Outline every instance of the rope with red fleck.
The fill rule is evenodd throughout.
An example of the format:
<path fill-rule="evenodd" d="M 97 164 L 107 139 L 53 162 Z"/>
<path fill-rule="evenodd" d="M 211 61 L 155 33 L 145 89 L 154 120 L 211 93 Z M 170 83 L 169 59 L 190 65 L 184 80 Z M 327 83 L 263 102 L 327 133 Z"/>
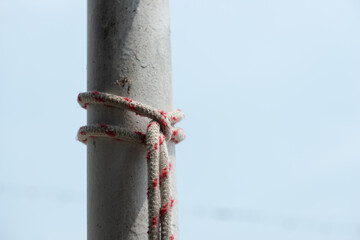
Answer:
<path fill-rule="evenodd" d="M 184 114 L 179 110 L 168 113 L 156 109 L 144 104 L 132 100 L 128 98 L 101 92 L 93 91 L 78 94 L 78 102 L 85 110 L 89 104 L 100 104 L 111 107 L 126 109 L 134 112 L 138 115 L 152 119 L 147 127 L 146 133 L 132 131 L 127 129 L 102 123 L 100 124 L 93 124 L 81 127 L 78 132 L 77 139 L 86 144 L 88 138 L 101 137 L 105 137 L 112 138 L 116 140 L 122 140 L 138 144 L 142 144 L 147 146 L 148 190 L 148 214 L 149 230 L 148 232 L 150 240 L 173 240 L 174 236 L 172 233 L 172 220 L 171 211 L 174 204 L 174 200 L 171 196 L 171 185 L 170 180 L 171 164 L 168 157 L 167 142 L 171 141 L 178 143 L 186 138 L 184 132 L 181 128 L 177 128 L 172 126 L 184 118 Z"/>

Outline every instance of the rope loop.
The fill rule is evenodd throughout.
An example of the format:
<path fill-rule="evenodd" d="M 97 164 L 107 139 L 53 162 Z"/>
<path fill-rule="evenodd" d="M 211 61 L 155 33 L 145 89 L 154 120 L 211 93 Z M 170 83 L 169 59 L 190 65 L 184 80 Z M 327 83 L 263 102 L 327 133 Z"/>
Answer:
<path fill-rule="evenodd" d="M 77 135 L 78 140 L 86 144 L 89 137 L 106 137 L 121 141 L 126 141 L 147 146 L 147 151 L 148 187 L 148 235 L 150 240 L 173 240 L 171 209 L 173 208 L 175 200 L 171 197 L 171 189 L 170 174 L 172 165 L 168 157 L 167 142 L 171 140 L 175 143 L 178 143 L 185 139 L 185 132 L 180 128 L 174 127 L 174 124 L 182 120 L 185 116 L 182 111 L 178 109 L 168 113 L 162 110 L 158 110 L 145 104 L 133 100 L 128 98 L 106 93 L 95 91 L 90 92 L 86 92 L 78 94 L 78 102 L 80 106 L 86 109 L 91 104 L 100 104 L 109 107 L 119 108 L 132 111 L 141 116 L 151 119 L 146 129 L 146 133 L 135 131 L 104 123 L 87 125 L 80 128 Z"/>
<path fill-rule="evenodd" d="M 145 104 L 138 102 L 128 98 L 106 93 L 95 91 L 90 92 L 86 92 L 78 94 L 78 102 L 80 106 L 86 109 L 88 105 L 93 104 L 101 104 L 108 107 L 112 107 L 125 109 L 134 112 L 138 115 L 147 117 L 158 122 L 160 124 L 162 132 L 163 132 L 166 138 L 166 141 L 172 140 L 173 142 L 178 143 L 185 139 L 184 131 L 180 128 L 173 127 L 174 124 L 182 120 L 185 116 L 183 112 L 179 109 L 168 113 L 162 110 L 158 110 Z M 78 134 L 79 140 L 83 142 L 87 139 L 83 137 Z M 117 127 L 113 127 L 114 129 Z"/>

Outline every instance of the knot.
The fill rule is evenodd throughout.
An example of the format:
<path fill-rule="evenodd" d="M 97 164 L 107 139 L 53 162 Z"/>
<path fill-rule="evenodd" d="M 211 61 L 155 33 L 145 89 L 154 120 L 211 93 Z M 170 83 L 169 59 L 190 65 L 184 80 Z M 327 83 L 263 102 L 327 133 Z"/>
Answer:
<path fill-rule="evenodd" d="M 161 130 L 164 133 L 166 141 L 172 140 L 173 142 L 178 143 L 185 139 L 185 135 L 182 129 L 174 127 L 174 125 L 185 117 L 184 113 L 180 109 L 167 113 L 162 110 L 158 110 L 152 107 L 142 103 L 133 100 L 128 98 L 106 93 L 96 91 L 80 93 L 77 99 L 81 107 L 87 109 L 88 105 L 93 104 L 100 104 L 112 108 L 112 107 L 124 109 L 134 112 L 138 115 L 149 118 L 156 121 L 160 124 Z M 94 129 L 95 125 L 92 125 L 93 128 L 89 129 L 96 135 L 91 135 L 87 134 L 83 135 L 78 133 L 78 139 L 83 142 L 85 141 L 85 137 L 92 136 L 99 136 L 101 131 Z M 123 130 L 120 131 L 118 127 L 114 126 L 110 126 L 114 130 L 119 130 L 117 132 L 123 132 Z M 111 137 L 120 137 L 121 139 L 122 134 L 120 133 L 119 135 L 115 135 Z M 105 137 L 105 135 L 100 135 Z"/>
<path fill-rule="evenodd" d="M 166 142 L 171 141 L 178 143 L 185 139 L 185 132 L 180 128 L 174 127 L 175 124 L 184 118 L 183 112 L 179 109 L 168 113 L 162 110 L 158 110 L 149 106 L 125 97 L 94 91 L 90 92 L 86 92 L 78 94 L 78 102 L 85 110 L 89 104 L 101 104 L 107 107 L 112 107 L 125 109 L 134 112 L 138 115 L 152 119 L 148 125 L 145 133 L 134 131 L 116 126 L 110 125 L 104 123 L 87 125 L 80 128 L 77 136 L 79 141 L 86 143 L 89 137 L 105 137 L 112 138 L 119 141 L 126 141 L 134 143 L 147 145 L 147 165 L 148 189 L 147 193 L 148 199 L 148 234 L 150 240 L 158 240 L 160 235 L 162 240 L 174 239 L 172 232 L 171 214 L 174 204 L 174 200 L 171 195 L 171 189 L 170 176 L 172 164 L 169 160 L 167 146 Z"/>

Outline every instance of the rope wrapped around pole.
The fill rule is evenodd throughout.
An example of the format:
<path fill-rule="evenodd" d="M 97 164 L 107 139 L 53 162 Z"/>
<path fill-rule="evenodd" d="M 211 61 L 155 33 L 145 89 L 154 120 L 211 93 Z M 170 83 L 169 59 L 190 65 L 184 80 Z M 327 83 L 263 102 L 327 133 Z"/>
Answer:
<path fill-rule="evenodd" d="M 89 137 L 106 137 L 138 144 L 142 144 L 147 146 L 148 190 L 147 194 L 148 198 L 148 232 L 150 240 L 173 240 L 172 227 L 171 220 L 172 222 L 171 210 L 174 204 L 174 200 L 171 195 L 170 182 L 171 164 L 168 157 L 167 142 L 171 141 L 178 143 L 185 139 L 184 131 L 180 128 L 173 127 L 178 122 L 184 118 L 184 114 L 180 109 L 169 113 L 154 108 L 128 98 L 106 93 L 95 91 L 90 92 L 86 92 L 78 94 L 78 102 L 80 106 L 86 109 L 89 104 L 101 104 L 105 106 L 125 109 L 134 112 L 138 115 L 152 119 L 147 127 L 146 133 L 131 130 L 103 123 L 84 126 L 79 129 L 77 136 L 78 140 L 86 144 Z"/>

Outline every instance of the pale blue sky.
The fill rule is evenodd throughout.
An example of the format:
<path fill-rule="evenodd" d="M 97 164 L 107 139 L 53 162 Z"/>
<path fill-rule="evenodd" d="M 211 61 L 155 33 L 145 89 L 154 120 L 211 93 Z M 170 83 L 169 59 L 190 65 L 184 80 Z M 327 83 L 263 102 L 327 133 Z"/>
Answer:
<path fill-rule="evenodd" d="M 187 117 L 180 125 L 187 131 L 187 140 L 177 146 L 177 162 L 181 239 L 308 240 L 360 240 L 360 109 L 360 2 L 355 0 L 313 0 L 291 1 L 183 0 L 171 2 L 174 107 L 183 109 Z M 86 89 L 86 1 L 54 0 L 1 0 L 0 5 L 0 78 L 1 82 L 0 109 L 0 240 L 73 240 L 86 239 L 86 148 L 75 140 L 76 130 L 86 122 L 86 113 L 76 103 L 77 94 Z"/>

